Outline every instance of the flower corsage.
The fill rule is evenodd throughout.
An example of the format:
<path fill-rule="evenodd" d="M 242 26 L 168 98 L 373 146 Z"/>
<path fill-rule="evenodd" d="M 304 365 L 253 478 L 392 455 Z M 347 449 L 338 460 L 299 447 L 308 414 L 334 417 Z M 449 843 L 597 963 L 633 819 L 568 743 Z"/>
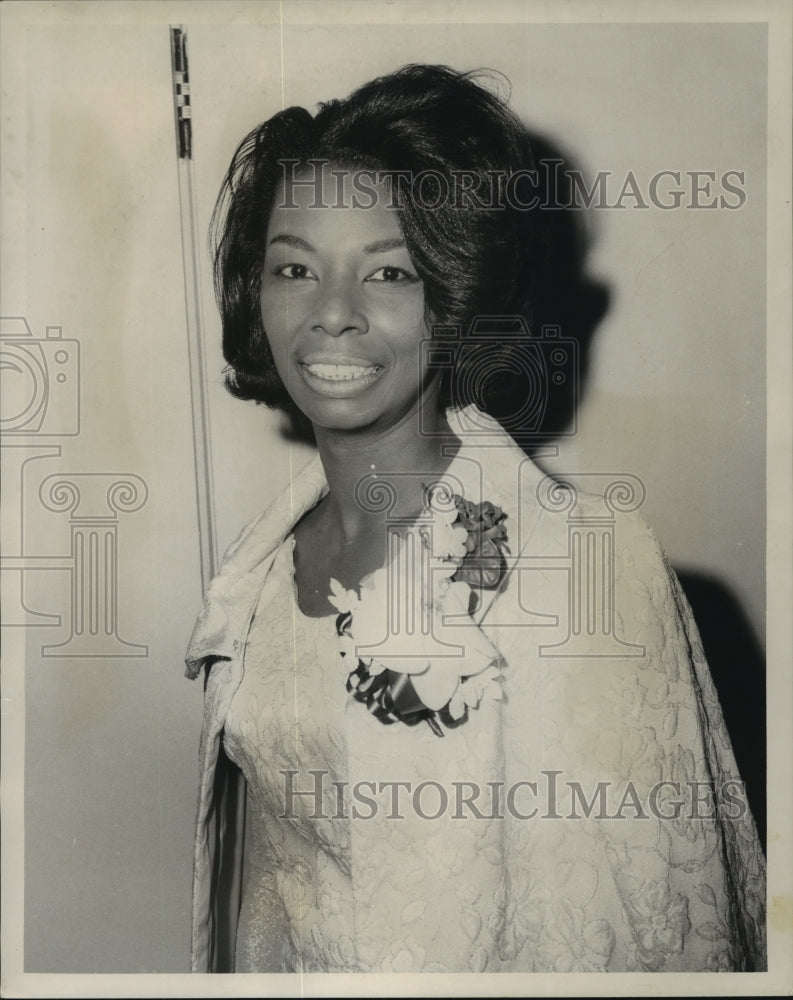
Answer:
<path fill-rule="evenodd" d="M 506 575 L 507 536 L 502 509 L 487 501 L 475 504 L 447 491 L 443 508 L 438 510 L 432 494 L 416 523 L 389 531 L 389 557 L 384 567 L 363 579 L 359 593 L 344 588 L 332 578 L 330 601 L 339 612 L 336 624 L 342 661 L 348 671 L 346 686 L 350 694 L 384 724 L 400 721 L 411 726 L 425 720 L 436 735 L 443 736 L 443 727 L 453 727 L 464 721 L 470 708 L 477 708 L 483 697 L 501 698 L 499 654 L 472 618 L 481 601 L 480 591 L 499 589 Z"/>

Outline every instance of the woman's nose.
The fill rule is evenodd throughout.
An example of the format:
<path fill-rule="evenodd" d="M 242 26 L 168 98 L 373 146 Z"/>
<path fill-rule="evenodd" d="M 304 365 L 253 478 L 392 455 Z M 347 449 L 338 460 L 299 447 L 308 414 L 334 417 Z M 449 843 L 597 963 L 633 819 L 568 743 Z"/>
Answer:
<path fill-rule="evenodd" d="M 361 293 L 355 280 L 339 277 L 325 280 L 318 289 L 318 297 L 311 319 L 312 329 L 320 330 L 329 335 L 336 337 L 348 333 L 366 333 L 368 329 L 368 321 L 361 302 Z"/>

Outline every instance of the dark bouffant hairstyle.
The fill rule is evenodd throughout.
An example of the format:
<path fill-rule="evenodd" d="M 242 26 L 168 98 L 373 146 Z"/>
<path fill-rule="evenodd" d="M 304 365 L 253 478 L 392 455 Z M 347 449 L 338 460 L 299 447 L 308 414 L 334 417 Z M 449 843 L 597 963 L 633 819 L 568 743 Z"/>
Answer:
<path fill-rule="evenodd" d="M 298 414 L 275 369 L 261 318 L 259 302 L 267 223 L 287 163 L 306 165 L 315 160 L 413 178 L 427 171 L 420 198 L 411 197 L 411 184 L 392 184 L 392 195 L 409 254 L 424 285 L 427 314 L 432 323 L 467 330 L 477 315 L 524 315 L 530 323 L 536 241 L 533 229 L 535 213 L 512 208 L 503 188 L 509 177 L 534 168 L 527 130 L 498 94 L 477 82 L 483 73 L 462 73 L 443 66 L 409 65 L 362 86 L 345 99 L 321 104 L 315 117 L 299 106 L 281 111 L 252 131 L 238 147 L 223 183 L 213 215 L 210 236 L 214 262 L 215 289 L 222 319 L 224 356 L 228 364 L 226 383 L 232 394 Z M 440 399 L 444 405 L 488 401 L 468 398 L 477 384 L 458 367 L 443 373 Z M 454 198 L 432 189 L 433 178 L 466 174 L 463 186 L 480 194 Z M 510 346 L 495 344 L 496 350 L 510 351 Z"/>

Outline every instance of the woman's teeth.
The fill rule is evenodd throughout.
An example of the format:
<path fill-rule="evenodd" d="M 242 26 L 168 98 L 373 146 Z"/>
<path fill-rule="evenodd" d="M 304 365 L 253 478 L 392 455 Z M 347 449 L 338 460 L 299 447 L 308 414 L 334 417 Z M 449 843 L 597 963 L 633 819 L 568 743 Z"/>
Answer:
<path fill-rule="evenodd" d="M 351 380 L 377 372 L 377 366 L 367 366 L 343 364 L 312 363 L 304 366 L 309 373 L 320 378 L 333 381 L 345 381 Z"/>

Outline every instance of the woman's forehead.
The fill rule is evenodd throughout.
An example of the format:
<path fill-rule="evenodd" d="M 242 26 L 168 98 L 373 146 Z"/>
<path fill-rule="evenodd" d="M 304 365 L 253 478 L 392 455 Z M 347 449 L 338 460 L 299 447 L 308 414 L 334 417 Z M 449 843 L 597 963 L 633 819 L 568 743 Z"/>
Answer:
<path fill-rule="evenodd" d="M 278 234 L 294 235 L 312 243 L 312 235 L 316 241 L 350 239 L 368 243 L 402 238 L 398 214 L 391 196 L 391 185 L 387 179 L 378 176 L 376 171 L 337 167 L 327 165 L 323 168 L 295 170 L 282 179 L 277 190 L 268 225 L 268 241 Z"/>

